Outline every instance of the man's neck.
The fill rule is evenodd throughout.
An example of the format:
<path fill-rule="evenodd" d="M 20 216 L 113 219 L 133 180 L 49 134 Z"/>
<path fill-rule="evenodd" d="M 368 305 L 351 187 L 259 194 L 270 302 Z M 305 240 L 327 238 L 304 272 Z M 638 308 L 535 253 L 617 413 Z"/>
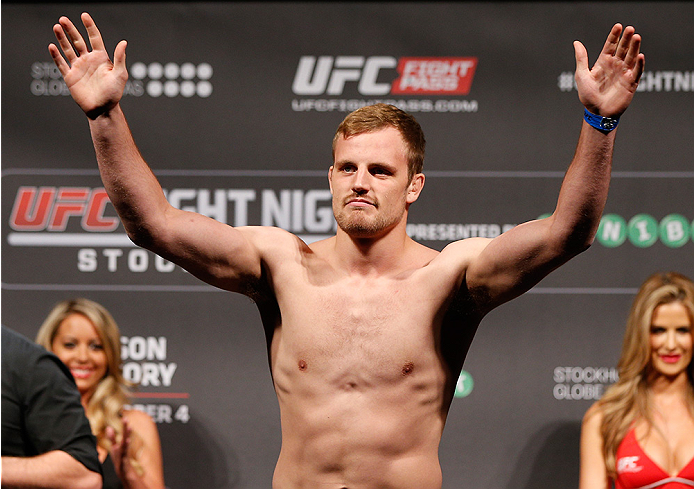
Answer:
<path fill-rule="evenodd" d="M 391 273 L 400 269 L 402 263 L 406 261 L 408 252 L 412 243 L 405 231 L 405 221 L 381 235 L 373 237 L 355 237 L 349 235 L 341 229 L 338 229 L 335 239 L 335 255 L 336 263 L 350 273 L 366 275 L 381 275 Z"/>

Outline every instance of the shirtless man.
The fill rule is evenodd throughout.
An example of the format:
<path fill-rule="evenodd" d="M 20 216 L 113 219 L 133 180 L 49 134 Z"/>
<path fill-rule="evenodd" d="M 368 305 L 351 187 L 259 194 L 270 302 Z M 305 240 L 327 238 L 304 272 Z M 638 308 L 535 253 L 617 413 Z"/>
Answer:
<path fill-rule="evenodd" d="M 317 488 L 332 489 L 437 489 L 443 484 L 437 451 L 460 369 L 479 322 L 490 310 L 530 289 L 548 273 L 591 245 L 607 196 L 615 132 L 599 130 L 584 122 L 573 162 L 566 175 L 554 214 L 545 219 L 524 223 L 494 239 L 474 238 L 451 243 L 441 253 L 417 243 L 405 234 L 408 209 L 422 191 L 424 139 L 418 124 L 408 115 L 390 106 L 373 106 L 351 113 L 339 128 L 333 144 L 334 161 L 328 175 L 338 229 L 335 236 L 309 245 L 285 230 L 269 227 L 232 227 L 201 215 L 176 209 L 168 203 L 156 179 L 137 150 L 119 103 L 126 81 L 125 40 L 117 44 L 112 65 L 93 19 L 86 12 L 82 17 L 92 50 L 70 20 L 63 16 L 53 29 L 64 54 L 54 45 L 48 47 L 77 104 L 87 114 L 103 182 L 131 240 L 171 261 L 218 288 L 249 295 L 257 304 L 267 336 L 271 371 L 281 413 L 282 445 L 272 482 L 275 489 Z M 586 49 L 575 41 L 579 98 L 591 113 L 617 119 L 629 105 L 644 67 L 639 36 L 618 24 L 613 27 L 595 65 L 589 70 Z"/>

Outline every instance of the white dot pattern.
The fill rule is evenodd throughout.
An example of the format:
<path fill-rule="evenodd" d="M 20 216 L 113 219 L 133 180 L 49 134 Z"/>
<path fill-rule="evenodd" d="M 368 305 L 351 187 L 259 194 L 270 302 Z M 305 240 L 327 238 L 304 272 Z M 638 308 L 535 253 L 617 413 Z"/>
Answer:
<path fill-rule="evenodd" d="M 137 62 L 131 65 L 129 69 L 130 76 L 134 79 L 143 81 L 147 95 L 154 97 L 159 97 L 163 95 L 172 98 L 180 95 L 187 98 L 197 96 L 203 98 L 209 97 L 212 93 L 213 87 L 210 81 L 213 75 L 213 67 L 208 63 L 201 63 L 197 65 L 188 62 L 181 64 L 170 62 L 163 65 L 157 61 L 148 64 Z"/>

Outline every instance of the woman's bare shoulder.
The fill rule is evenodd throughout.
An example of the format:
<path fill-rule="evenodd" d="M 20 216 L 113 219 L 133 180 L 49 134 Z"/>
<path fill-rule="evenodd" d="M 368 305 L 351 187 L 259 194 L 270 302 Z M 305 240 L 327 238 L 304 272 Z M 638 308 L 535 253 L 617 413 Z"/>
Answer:
<path fill-rule="evenodd" d="M 592 427 L 599 428 L 602 422 L 604 414 L 603 409 L 601 404 L 598 400 L 597 402 L 593 403 L 590 407 L 586 412 L 583 417 L 582 423 L 584 427 Z"/>

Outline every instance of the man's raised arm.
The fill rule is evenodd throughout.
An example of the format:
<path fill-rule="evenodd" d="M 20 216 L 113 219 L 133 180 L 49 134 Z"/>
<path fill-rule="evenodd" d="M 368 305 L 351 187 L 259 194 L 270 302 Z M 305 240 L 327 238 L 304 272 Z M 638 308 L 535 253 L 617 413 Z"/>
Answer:
<path fill-rule="evenodd" d="M 257 279 L 261 273 L 259 254 L 246 233 L 196 213 L 185 212 L 172 207 L 166 199 L 160 185 L 139 152 L 120 106 L 120 102 L 128 76 L 125 63 L 126 41 L 120 41 L 115 48 L 113 64 L 109 58 L 100 33 L 90 15 L 83 12 L 81 19 L 86 29 L 91 49 L 74 24 L 65 16 L 52 28 L 63 53 L 52 43 L 49 50 L 67 85 L 73 98 L 88 117 L 101 177 L 110 198 L 119 215 L 130 238 L 136 243 L 176 263 L 203 280 L 223 289 L 243 291 L 244 281 Z"/>
<path fill-rule="evenodd" d="M 574 157 L 564 179 L 554 213 L 548 218 L 522 224 L 492 240 L 469 265 L 466 274 L 466 284 L 482 309 L 486 311 L 527 291 L 550 272 L 590 246 L 596 234 L 607 197 L 615 135 L 615 122 L 629 106 L 644 68 L 645 58 L 640 51 L 641 38 L 631 26 L 624 29 L 617 23 L 612 29 L 594 66 L 589 70 L 586 48 L 578 41 L 574 42 L 576 62 L 576 79 L 580 100 L 587 110 Z"/>

